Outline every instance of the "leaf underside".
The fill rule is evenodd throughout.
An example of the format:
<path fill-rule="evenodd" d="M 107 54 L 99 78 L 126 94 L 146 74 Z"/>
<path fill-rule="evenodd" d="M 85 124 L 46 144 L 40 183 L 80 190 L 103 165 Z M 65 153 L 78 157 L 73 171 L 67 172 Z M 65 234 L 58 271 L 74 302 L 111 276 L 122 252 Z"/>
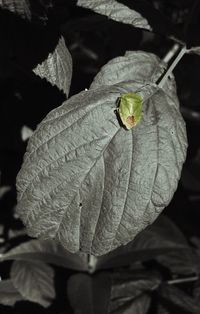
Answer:
<path fill-rule="evenodd" d="M 130 241 L 149 224 L 153 222 L 164 207 L 168 205 L 176 189 L 186 154 L 187 144 L 185 125 L 179 110 L 179 105 L 174 80 L 168 80 L 163 89 L 158 89 L 155 85 L 157 78 L 163 70 L 160 60 L 152 54 L 141 52 L 130 52 L 123 57 L 117 58 L 108 63 L 96 77 L 89 91 L 84 91 L 72 97 L 61 106 L 55 109 L 42 121 L 29 141 L 22 168 L 17 177 L 18 201 L 17 211 L 27 228 L 29 235 L 46 239 L 52 238 L 57 240 L 68 250 L 73 253 L 80 250 L 95 255 L 102 255 Z M 143 99 L 142 118 L 138 125 L 128 132 L 119 123 L 115 112 L 116 108 L 116 101 L 121 95 L 129 92 L 138 92 Z M 141 61 L 141 71 L 137 64 Z"/>
<path fill-rule="evenodd" d="M 151 30 L 151 27 L 146 19 L 138 12 L 129 8 L 129 7 L 114 0 L 94 0 L 78 0 L 77 5 L 85 8 L 90 9 L 97 13 L 108 16 L 111 19 L 124 23 L 129 24 L 135 27 L 142 28 L 149 30 Z"/>

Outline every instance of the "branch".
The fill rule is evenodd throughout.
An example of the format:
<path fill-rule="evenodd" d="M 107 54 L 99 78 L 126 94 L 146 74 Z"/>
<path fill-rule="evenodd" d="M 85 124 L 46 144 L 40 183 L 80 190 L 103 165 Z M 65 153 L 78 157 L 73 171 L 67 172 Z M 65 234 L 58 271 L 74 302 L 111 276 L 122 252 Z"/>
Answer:
<path fill-rule="evenodd" d="M 162 88 L 166 82 L 168 78 L 176 66 L 183 56 L 187 51 L 186 45 L 185 47 L 184 45 L 175 59 L 165 73 L 164 76 L 160 76 L 162 77 L 158 79 L 157 83 L 158 87 Z M 167 54 L 164 58 L 163 60 L 165 63 L 165 60 L 170 60 L 177 51 L 179 47 L 177 49 L 177 45 L 179 44 L 175 44 L 172 48 Z"/>

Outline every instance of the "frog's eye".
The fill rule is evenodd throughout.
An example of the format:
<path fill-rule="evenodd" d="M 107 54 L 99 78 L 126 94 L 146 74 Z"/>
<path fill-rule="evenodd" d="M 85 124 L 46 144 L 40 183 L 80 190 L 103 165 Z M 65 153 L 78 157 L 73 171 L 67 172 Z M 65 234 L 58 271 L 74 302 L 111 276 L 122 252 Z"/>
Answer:
<path fill-rule="evenodd" d="M 141 96 L 137 94 L 133 93 L 125 93 L 127 94 L 122 94 L 121 97 L 118 98 L 117 102 L 118 106 L 118 110 L 119 116 L 123 124 L 127 129 L 131 129 L 132 128 L 141 120 L 142 100 Z"/>

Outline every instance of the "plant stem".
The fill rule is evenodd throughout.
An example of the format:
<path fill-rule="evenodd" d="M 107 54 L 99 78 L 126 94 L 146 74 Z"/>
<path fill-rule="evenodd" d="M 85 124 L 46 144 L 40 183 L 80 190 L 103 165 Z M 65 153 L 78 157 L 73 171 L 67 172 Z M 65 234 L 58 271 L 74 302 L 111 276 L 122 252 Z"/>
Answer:
<path fill-rule="evenodd" d="M 191 282 L 198 280 L 199 278 L 196 274 L 195 276 L 184 278 L 180 278 L 172 280 L 168 280 L 166 283 L 170 285 L 182 283 Z"/>
<path fill-rule="evenodd" d="M 157 85 L 161 88 L 163 87 L 167 80 L 169 76 L 172 72 L 185 53 L 187 52 L 187 50 L 186 46 L 183 46 L 179 53 L 175 59 L 162 77 L 157 81 Z M 166 62 L 165 60 L 170 60 L 177 51 L 177 45 L 179 44 L 175 44 L 171 50 L 168 53 L 165 57 L 163 61 Z"/>
<path fill-rule="evenodd" d="M 197 275 L 194 276 L 185 278 L 182 278 L 174 279 L 170 280 L 161 282 L 152 287 L 151 290 L 153 291 L 159 288 L 159 286 L 163 283 L 170 285 L 174 285 L 184 283 L 197 281 L 199 278 L 199 276 Z"/>

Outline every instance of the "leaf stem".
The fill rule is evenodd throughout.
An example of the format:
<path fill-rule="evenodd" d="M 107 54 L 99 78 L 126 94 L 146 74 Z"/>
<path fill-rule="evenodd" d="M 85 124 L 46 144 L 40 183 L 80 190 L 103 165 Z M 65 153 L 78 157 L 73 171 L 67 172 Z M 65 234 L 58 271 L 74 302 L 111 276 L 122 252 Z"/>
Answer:
<path fill-rule="evenodd" d="M 91 275 L 95 270 L 95 269 L 97 261 L 96 257 L 90 254 L 86 255 L 88 256 L 88 271 Z"/>
<path fill-rule="evenodd" d="M 172 72 L 185 53 L 187 52 L 187 50 L 186 46 L 183 46 L 179 53 L 175 59 L 162 77 L 157 81 L 157 85 L 161 88 L 163 87 L 167 80 L 169 76 Z M 177 47 L 178 44 L 175 44 L 172 49 L 165 57 L 163 61 L 166 62 L 165 59 L 170 60 L 174 54 L 178 50 Z"/>

